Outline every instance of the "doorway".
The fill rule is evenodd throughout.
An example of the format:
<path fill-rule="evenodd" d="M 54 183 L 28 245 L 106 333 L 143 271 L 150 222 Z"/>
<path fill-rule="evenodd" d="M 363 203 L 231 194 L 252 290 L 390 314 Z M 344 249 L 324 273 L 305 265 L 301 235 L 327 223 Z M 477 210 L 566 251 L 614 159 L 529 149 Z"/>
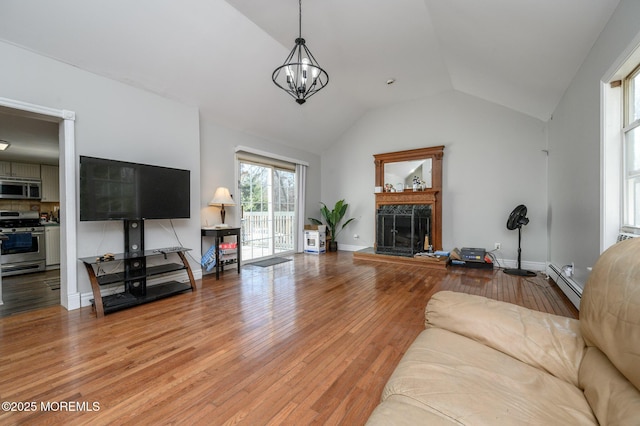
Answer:
<path fill-rule="evenodd" d="M 58 303 L 69 310 L 80 308 L 81 303 L 77 280 L 76 220 L 75 153 L 75 113 L 72 111 L 56 109 L 5 98 L 0 98 L 0 112 L 18 115 L 39 121 L 52 122 L 57 124 L 57 141 L 59 152 L 59 185 L 59 209 L 65 214 L 59 216 L 59 251 L 60 259 L 59 280 L 54 277 L 45 277 L 46 284 L 51 287 L 50 291 L 59 290 Z M 2 290 L 2 281 L 0 281 L 0 293 Z"/>
<path fill-rule="evenodd" d="M 296 237 L 296 177 L 295 166 L 265 159 L 259 161 L 239 158 L 238 164 L 239 170 L 239 191 L 241 195 L 242 260 L 249 262 L 260 259 L 294 252 Z"/>

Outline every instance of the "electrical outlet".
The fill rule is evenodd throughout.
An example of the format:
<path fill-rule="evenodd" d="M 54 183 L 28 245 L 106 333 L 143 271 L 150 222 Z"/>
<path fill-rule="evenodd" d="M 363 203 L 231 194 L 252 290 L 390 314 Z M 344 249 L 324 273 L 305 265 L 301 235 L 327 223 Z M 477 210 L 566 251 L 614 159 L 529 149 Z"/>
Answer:
<path fill-rule="evenodd" d="M 494 250 L 500 250 L 501 248 L 501 243 L 497 242 L 495 243 L 494 244 Z"/>
<path fill-rule="evenodd" d="M 574 273 L 574 262 L 573 262 L 569 265 L 570 264 L 565 265 L 562 269 L 563 272 L 566 277 L 572 277 Z"/>

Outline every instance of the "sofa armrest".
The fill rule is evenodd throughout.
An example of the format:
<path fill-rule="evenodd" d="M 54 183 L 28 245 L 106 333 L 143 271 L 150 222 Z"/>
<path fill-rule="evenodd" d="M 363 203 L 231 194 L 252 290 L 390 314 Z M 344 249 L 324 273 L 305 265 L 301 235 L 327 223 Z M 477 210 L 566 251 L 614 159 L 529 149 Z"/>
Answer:
<path fill-rule="evenodd" d="M 578 320 L 536 311 L 513 304 L 494 300 L 479 296 L 448 291 L 440 291 L 433 296 L 428 303 L 425 312 L 425 327 L 438 327 L 465 336 L 511 356 L 534 367 L 541 369 L 567 382 L 578 385 L 578 372 L 585 350 L 585 343 L 580 333 Z"/>

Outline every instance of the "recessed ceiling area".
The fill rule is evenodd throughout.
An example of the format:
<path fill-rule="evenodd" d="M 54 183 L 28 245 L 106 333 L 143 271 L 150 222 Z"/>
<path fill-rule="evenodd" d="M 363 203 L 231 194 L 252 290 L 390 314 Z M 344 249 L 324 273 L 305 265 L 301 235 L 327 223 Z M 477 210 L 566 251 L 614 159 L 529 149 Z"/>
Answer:
<path fill-rule="evenodd" d="M 0 4 L 0 40 L 199 108 L 202 119 L 320 154 L 367 111 L 452 90 L 463 92 L 543 120 L 548 120 L 591 47 L 618 4 L 619 0 L 546 0 L 511 2 L 503 0 L 396 0 L 387 2 L 323 0 L 302 0 L 302 34 L 314 56 L 331 77 L 328 86 L 301 106 L 271 82 L 271 72 L 284 61 L 298 35 L 298 0 L 187 0 L 179 2 L 150 0 L 94 2 L 80 0 L 50 1 L 3 0 Z M 392 77 L 395 84 L 385 84 Z"/>
<path fill-rule="evenodd" d="M 0 140 L 9 142 L 10 146 L 5 150 L 0 152 L 0 161 L 21 162 L 54 165 L 59 165 L 59 124 L 49 119 L 44 119 L 38 115 L 15 110 L 0 106 Z"/>

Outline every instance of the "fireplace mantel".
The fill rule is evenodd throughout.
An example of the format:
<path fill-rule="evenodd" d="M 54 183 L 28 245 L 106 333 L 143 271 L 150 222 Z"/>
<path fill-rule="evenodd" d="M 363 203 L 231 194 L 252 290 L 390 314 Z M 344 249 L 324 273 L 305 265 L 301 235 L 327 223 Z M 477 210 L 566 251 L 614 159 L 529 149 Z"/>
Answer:
<path fill-rule="evenodd" d="M 380 205 L 401 204 L 433 204 L 437 201 L 439 190 L 430 190 L 416 191 L 406 190 L 402 192 L 388 192 L 376 193 L 376 211 Z"/>
<path fill-rule="evenodd" d="M 442 161 L 444 146 L 431 147 L 380 154 L 374 155 L 375 171 L 375 186 L 384 188 L 384 166 L 388 163 L 426 159 L 431 159 L 432 173 L 431 177 L 432 185 L 427 189 L 415 191 L 411 189 L 395 192 L 375 192 L 375 207 L 377 212 L 381 205 L 403 204 L 426 205 L 431 205 L 432 217 L 431 243 L 435 250 L 442 250 L 442 179 Z"/>

